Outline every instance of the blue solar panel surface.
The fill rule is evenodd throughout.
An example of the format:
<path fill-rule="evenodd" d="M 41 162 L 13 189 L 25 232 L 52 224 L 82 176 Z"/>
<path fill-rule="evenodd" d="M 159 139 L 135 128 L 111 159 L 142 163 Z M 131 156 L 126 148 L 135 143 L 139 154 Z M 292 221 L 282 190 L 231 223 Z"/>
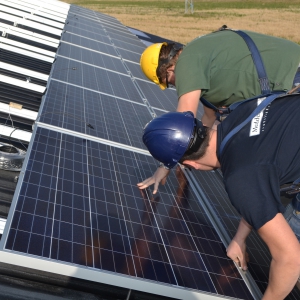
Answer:
<path fill-rule="evenodd" d="M 118 51 L 124 60 L 128 60 L 133 62 L 138 63 L 140 62 L 140 53 L 134 51 L 130 51 L 126 49 L 118 48 Z"/>
<path fill-rule="evenodd" d="M 187 181 L 180 169 L 171 175 L 168 186 L 155 198 L 137 188 L 136 183 L 153 171 L 155 163 L 151 157 L 42 128 L 38 128 L 30 155 L 22 186 L 5 248 L 10 250 L 89 267 L 99 270 L 104 270 L 202 291 L 244 299 L 253 299 L 232 261 L 226 257 L 226 252 L 217 234 L 190 189 Z"/>
<path fill-rule="evenodd" d="M 44 103 L 43 112 L 40 116 L 39 121 L 48 124 L 78 132 L 120 143 L 134 147 L 146 149 L 141 138 L 144 126 L 152 119 L 150 112 L 146 106 L 137 104 L 129 101 L 118 99 L 112 96 L 105 95 L 95 92 L 52 80 L 48 89 L 49 90 Z M 93 128 L 88 127 L 86 124 L 90 124 Z"/>
<path fill-rule="evenodd" d="M 141 103 L 143 102 L 139 93 L 132 83 L 132 80 L 130 76 L 104 69 L 61 57 L 57 57 L 56 63 L 53 69 L 53 73 L 52 78 L 78 86 L 107 94 Z"/>
<path fill-rule="evenodd" d="M 64 44 L 64 46 L 59 48 L 56 55 L 58 55 L 85 63 L 89 64 L 121 73 L 126 74 L 128 72 L 125 68 L 120 58 L 108 55 L 103 55 L 103 53 L 95 52 L 91 52 L 90 50 L 74 45 Z"/>
<path fill-rule="evenodd" d="M 65 32 L 62 37 L 62 41 L 63 41 L 89 49 L 100 52 L 108 54 L 115 56 L 117 56 L 117 54 L 115 51 L 114 47 L 110 44 L 99 42 L 90 38 L 88 38 L 77 35 L 67 32 Z"/>

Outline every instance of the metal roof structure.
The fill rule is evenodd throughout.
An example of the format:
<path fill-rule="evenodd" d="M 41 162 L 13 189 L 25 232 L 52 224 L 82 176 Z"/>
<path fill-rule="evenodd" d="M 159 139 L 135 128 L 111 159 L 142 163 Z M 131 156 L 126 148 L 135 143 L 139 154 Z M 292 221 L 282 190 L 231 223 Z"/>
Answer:
<path fill-rule="evenodd" d="M 5 283 L 7 277 L 21 278 L 30 283 L 24 288 L 15 288 L 27 298 L 58 299 L 76 297 L 104 299 L 259 299 L 267 285 L 270 257 L 266 247 L 254 232 L 249 239 L 248 249 L 251 259 L 248 272 L 243 272 L 227 257 L 225 249 L 238 226 L 239 216 L 230 204 L 222 183 L 222 175 L 218 172 L 195 172 L 179 167 L 169 176 L 168 183 L 160 189 L 159 195 L 153 197 L 150 190 L 140 191 L 135 184 L 151 175 L 157 163 L 149 154 L 141 140 L 143 126 L 156 116 L 176 109 L 176 93 L 174 89 L 163 91 L 146 79 L 139 66 L 140 56 L 146 46 L 147 34 L 126 27 L 113 17 L 58 1 L 0 0 L 0 134 L 0 154 L 5 162 L 0 171 L 0 226 L 3 230 L 0 247 L 0 280 L 8 295 L 15 293 Z M 294 290 L 287 299 L 299 299 L 299 290 Z M 63 292 L 59 295 L 58 288 L 64 286 Z M 16 168 L 22 159 L 22 168 Z"/>

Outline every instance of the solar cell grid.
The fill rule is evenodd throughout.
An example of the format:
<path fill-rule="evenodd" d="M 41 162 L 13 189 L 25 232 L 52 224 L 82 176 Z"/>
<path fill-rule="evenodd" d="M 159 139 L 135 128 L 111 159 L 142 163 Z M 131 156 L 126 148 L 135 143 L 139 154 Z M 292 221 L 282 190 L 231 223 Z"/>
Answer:
<path fill-rule="evenodd" d="M 63 44 L 58 48 L 57 55 L 66 56 L 64 57 L 73 59 L 96 66 L 110 70 L 116 71 L 120 73 L 128 74 L 128 73 L 123 64 L 120 58 L 104 55 L 103 54 L 79 47 L 75 45 Z"/>
<path fill-rule="evenodd" d="M 76 10 L 76 15 L 88 18 L 93 17 L 93 18 L 97 18 L 97 20 L 100 20 L 107 21 L 116 25 L 123 26 L 124 26 L 121 22 L 114 17 L 95 11 L 93 11 L 79 7 L 80 8 Z M 75 13 L 74 7 L 72 6 L 71 6 L 70 11 L 71 15 L 73 13 Z"/>
<path fill-rule="evenodd" d="M 115 39 L 112 39 L 112 41 L 117 48 L 121 48 L 124 49 L 138 53 L 142 54 L 145 49 L 144 45 L 140 44 L 139 46 L 134 44 L 132 44 Z M 126 40 L 125 38 L 124 40 Z"/>
<path fill-rule="evenodd" d="M 127 60 L 138 63 L 140 62 L 140 54 L 135 52 L 130 51 L 120 48 L 118 48 L 118 51 L 124 60 Z"/>
<path fill-rule="evenodd" d="M 140 170 L 152 169 L 154 160 L 150 157 L 56 132 L 38 128 L 32 148 L 5 248 L 14 251 L 92 268 L 96 270 L 103 270 L 182 287 L 244 299 L 253 299 L 230 259 L 226 258 L 226 254 L 216 233 L 203 213 L 184 176 L 180 169 L 170 175 L 168 184 L 156 198 L 148 198 L 147 192 L 141 192 L 135 185 L 141 178 Z M 190 229 L 200 227 L 204 235 L 209 233 L 209 238 L 193 236 Z M 141 168 L 146 163 L 149 168 Z M 50 144 L 52 149 L 46 149 Z M 173 195 L 170 191 L 177 191 Z"/>
<path fill-rule="evenodd" d="M 125 25 L 121 23 L 117 24 L 117 23 L 111 20 L 106 19 L 101 17 L 99 17 L 99 21 L 101 24 L 101 26 L 107 30 L 113 29 L 111 30 L 116 30 L 120 33 L 129 34 L 127 33 L 131 34 L 130 33 L 128 29 Z"/>
<path fill-rule="evenodd" d="M 134 77 L 137 78 L 145 80 L 148 80 L 146 76 L 144 75 L 143 71 L 142 71 L 139 63 L 135 63 L 127 61 L 124 62 L 126 66 Z"/>
<path fill-rule="evenodd" d="M 146 106 L 137 104 L 123 100 L 119 100 L 113 97 L 99 94 L 91 91 L 57 82 L 52 80 L 48 88 L 48 92 L 44 102 L 41 114 L 39 120 L 44 123 L 60 127 L 98 137 L 121 143 L 139 148 L 145 149 L 141 136 L 143 128 L 152 118 L 149 111 Z M 94 126 L 94 130 L 86 126 L 86 122 Z"/>
<path fill-rule="evenodd" d="M 132 38 L 136 39 L 136 36 L 131 33 L 128 29 L 128 28 L 124 26 L 125 27 L 119 27 L 113 26 L 109 24 L 102 24 L 103 28 L 106 30 L 108 35 L 115 34 L 119 35 L 128 36 L 128 38 Z"/>
<path fill-rule="evenodd" d="M 65 41 L 75 45 L 78 45 L 88 49 L 95 50 L 104 53 L 109 54 L 114 56 L 118 56 L 113 46 L 109 44 L 101 43 L 103 42 L 98 42 L 95 40 L 91 40 L 93 39 L 83 37 L 76 34 L 72 34 L 68 32 L 64 32 L 62 36 L 62 41 Z"/>
<path fill-rule="evenodd" d="M 103 42 L 107 42 L 107 36 L 103 28 L 98 28 L 100 27 L 93 25 L 95 24 L 90 25 L 82 23 L 83 24 L 77 24 L 79 23 L 74 20 L 70 20 L 65 26 L 65 30 L 70 32 L 75 33 L 82 36 L 86 36 L 89 37 L 91 33 L 92 34 L 98 34 L 97 37 L 98 35 L 103 36 L 97 39 L 101 41 L 103 38 Z"/>
<path fill-rule="evenodd" d="M 126 33 L 128 30 L 124 25 L 114 19 L 104 18 L 106 17 L 100 16 L 95 16 L 85 15 L 81 13 L 69 17 L 69 20 L 73 20 L 77 22 L 75 23 L 80 25 L 83 24 L 91 26 L 95 26 L 104 28 L 111 28 L 115 29 L 119 31 L 122 31 Z"/>
<path fill-rule="evenodd" d="M 96 31 L 95 27 L 84 26 L 84 28 L 80 28 L 76 27 L 69 23 L 65 25 L 65 29 L 67 32 L 76 33 L 76 35 L 77 35 L 101 42 L 108 44 L 110 44 L 111 43 L 104 30 L 98 29 L 98 27 Z"/>
<path fill-rule="evenodd" d="M 108 70 L 99 68 L 61 57 L 57 57 L 52 78 L 79 86 L 101 92 L 107 94 L 126 99 L 138 102 L 142 101 L 141 97 L 133 83 L 131 78 L 123 74 L 112 72 Z"/>
<path fill-rule="evenodd" d="M 138 85 L 141 89 L 146 98 L 151 106 L 157 108 L 163 109 L 167 111 L 176 111 L 177 103 L 177 98 L 178 98 L 176 93 L 175 90 L 167 90 L 167 89 L 163 91 L 156 85 L 155 84 L 148 81 L 139 80 L 137 79 L 136 81 Z"/>
<path fill-rule="evenodd" d="M 124 35 L 112 33 L 110 31 L 109 35 L 112 40 L 121 41 L 131 45 L 135 45 L 139 47 L 146 48 L 144 43 L 136 37 L 136 36 L 129 31 L 129 33 L 131 33 L 131 36 L 125 36 L 124 38 Z"/>

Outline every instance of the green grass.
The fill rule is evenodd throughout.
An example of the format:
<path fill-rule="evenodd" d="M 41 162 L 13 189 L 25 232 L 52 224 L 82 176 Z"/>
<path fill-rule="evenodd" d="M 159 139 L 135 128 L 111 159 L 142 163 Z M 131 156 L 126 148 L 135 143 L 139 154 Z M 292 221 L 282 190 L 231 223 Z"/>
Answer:
<path fill-rule="evenodd" d="M 283 1 L 279 2 L 269 1 L 263 1 L 262 3 L 259 1 L 249 1 L 245 0 L 241 1 L 198 1 L 193 1 L 194 6 L 194 10 L 202 10 L 225 9 L 258 9 L 262 8 L 269 9 L 283 9 L 300 8 L 300 1 Z M 104 7 L 115 7 L 113 6 L 122 7 L 160 8 L 177 9 L 181 9 L 185 5 L 183 0 L 179 1 L 114 1 L 113 0 L 107 1 L 85 0 L 79 1 L 69 1 L 77 5 L 84 6 L 89 6 L 93 5 L 99 7 L 99 8 Z"/>

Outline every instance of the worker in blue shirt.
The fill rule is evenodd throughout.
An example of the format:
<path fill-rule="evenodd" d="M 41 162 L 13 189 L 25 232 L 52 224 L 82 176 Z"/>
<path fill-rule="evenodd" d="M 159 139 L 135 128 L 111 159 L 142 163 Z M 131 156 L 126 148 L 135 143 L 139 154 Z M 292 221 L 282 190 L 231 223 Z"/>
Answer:
<path fill-rule="evenodd" d="M 227 193 L 232 204 L 242 216 L 237 232 L 227 249 L 227 255 L 237 263 L 245 270 L 247 269 L 246 254 L 246 240 L 252 229 L 256 230 L 269 248 L 272 258 L 270 269 L 269 283 L 263 297 L 264 300 L 284 299 L 293 288 L 300 274 L 300 194 L 296 195 L 292 202 L 292 208 L 288 217 L 288 223 L 283 214 L 285 210 L 280 199 L 280 186 L 300 178 L 300 94 L 296 94 L 279 96 L 237 131 L 234 135 L 227 139 L 228 134 L 237 128 L 261 102 L 265 101 L 265 97 L 252 100 L 241 104 L 215 129 L 210 128 L 194 117 L 192 112 L 176 112 L 168 113 L 154 119 L 145 126 L 143 140 L 149 151 L 161 164 L 163 168 L 172 169 L 178 162 L 187 167 L 198 170 L 210 170 L 221 168 Z M 137 184 L 140 188 L 144 188 L 155 182 Z"/>

